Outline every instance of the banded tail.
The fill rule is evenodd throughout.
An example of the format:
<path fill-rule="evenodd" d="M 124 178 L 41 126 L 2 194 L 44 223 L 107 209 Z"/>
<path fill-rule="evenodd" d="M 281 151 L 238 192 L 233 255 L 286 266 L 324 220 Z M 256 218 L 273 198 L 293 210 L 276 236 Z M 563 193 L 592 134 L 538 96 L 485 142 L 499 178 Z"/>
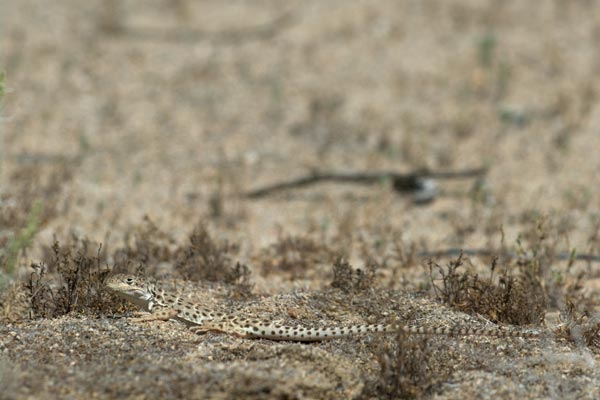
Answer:
<path fill-rule="evenodd" d="M 297 327 L 282 325 L 270 325 L 254 324 L 244 328 L 246 337 L 276 340 L 302 341 L 304 342 L 334 339 L 369 333 L 392 333 L 401 331 L 411 335 L 422 335 L 431 336 L 435 335 L 452 336 L 516 337 L 529 338 L 540 338 L 542 333 L 503 329 L 499 327 L 478 328 L 458 327 L 433 327 L 413 326 L 401 324 L 378 324 L 356 325 L 344 327 L 333 327 L 315 328 Z"/>

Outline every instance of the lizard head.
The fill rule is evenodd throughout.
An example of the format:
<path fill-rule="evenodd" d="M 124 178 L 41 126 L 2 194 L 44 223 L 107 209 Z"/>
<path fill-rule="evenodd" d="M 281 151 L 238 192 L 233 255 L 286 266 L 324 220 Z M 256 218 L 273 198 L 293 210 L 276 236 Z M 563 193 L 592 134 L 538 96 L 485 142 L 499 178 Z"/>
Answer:
<path fill-rule="evenodd" d="M 107 278 L 105 282 L 106 286 L 120 296 L 132 302 L 138 306 L 144 308 L 146 308 L 153 296 L 152 289 L 152 285 L 145 281 L 144 279 L 130 275 L 122 274 L 116 274 Z"/>

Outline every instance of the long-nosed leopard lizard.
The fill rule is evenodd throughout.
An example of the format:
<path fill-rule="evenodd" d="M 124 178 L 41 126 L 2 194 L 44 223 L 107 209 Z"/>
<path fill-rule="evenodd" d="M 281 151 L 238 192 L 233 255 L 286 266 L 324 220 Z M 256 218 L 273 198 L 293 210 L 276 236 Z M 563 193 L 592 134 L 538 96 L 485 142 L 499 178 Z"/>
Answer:
<path fill-rule="evenodd" d="M 137 318 L 132 318 L 133 322 L 140 322 L 156 320 L 177 320 L 192 327 L 195 332 L 206 332 L 213 331 L 226 333 L 247 338 L 260 338 L 273 340 L 306 341 L 318 341 L 346 337 L 366 333 L 386 333 L 402 331 L 408 334 L 429 335 L 464 336 L 511 337 L 540 338 L 544 335 L 539 332 L 516 331 L 497 328 L 443 327 L 439 328 L 407 325 L 397 323 L 383 324 L 354 325 L 343 327 L 329 327 L 315 328 L 290 326 L 262 321 L 256 319 L 230 315 L 212 310 L 195 303 L 188 301 L 177 295 L 170 293 L 143 279 L 128 275 L 118 274 L 108 278 L 106 282 L 107 287 L 150 314 Z"/>

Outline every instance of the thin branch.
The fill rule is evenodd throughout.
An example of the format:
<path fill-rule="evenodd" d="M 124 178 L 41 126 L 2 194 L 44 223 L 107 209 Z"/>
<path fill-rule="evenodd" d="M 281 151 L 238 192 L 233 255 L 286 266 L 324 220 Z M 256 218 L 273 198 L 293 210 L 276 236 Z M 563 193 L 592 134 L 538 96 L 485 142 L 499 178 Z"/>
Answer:
<path fill-rule="evenodd" d="M 397 192 L 401 193 L 410 192 L 418 192 L 424 190 L 425 182 L 426 178 L 437 179 L 460 179 L 478 177 L 486 174 L 487 168 L 477 168 L 457 171 L 430 171 L 424 170 L 411 172 L 406 174 L 390 171 L 347 173 L 325 172 L 314 172 L 310 175 L 287 181 L 280 182 L 246 192 L 243 196 L 249 198 L 260 198 L 278 192 L 291 189 L 303 187 L 323 182 L 338 182 L 362 184 L 375 184 L 384 181 L 391 181 L 393 189 Z"/>

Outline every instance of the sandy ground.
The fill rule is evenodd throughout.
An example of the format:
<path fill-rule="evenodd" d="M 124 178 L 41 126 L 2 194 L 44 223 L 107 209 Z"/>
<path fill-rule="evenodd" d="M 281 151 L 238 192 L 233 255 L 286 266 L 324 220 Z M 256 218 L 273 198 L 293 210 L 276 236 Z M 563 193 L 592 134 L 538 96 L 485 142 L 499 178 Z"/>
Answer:
<path fill-rule="evenodd" d="M 600 169 L 600 117 L 598 97 L 600 6 L 594 1 L 495 2 L 479 0 L 419 1 L 233 1 L 143 0 L 80 1 L 0 0 L 0 69 L 6 71 L 9 93 L 4 97 L 0 175 L 1 190 L 8 191 L 16 173 L 28 169 L 43 178 L 58 168 L 67 172 L 60 181 L 52 217 L 46 220 L 21 262 L 25 274 L 30 261 L 40 260 L 43 247 L 77 234 L 114 250 L 127 241 L 126 234 L 148 218 L 176 243 L 183 243 L 196 224 L 204 223 L 215 238 L 239 244 L 238 259 L 250 266 L 254 294 L 269 307 L 284 301 L 278 311 L 285 317 L 286 307 L 300 310 L 302 322 L 367 322 L 385 312 L 429 321 L 483 323 L 482 318 L 456 312 L 415 291 L 426 289 L 427 264 L 418 259 L 410 269 L 393 260 L 378 272 L 376 286 L 358 294 L 330 294 L 331 261 L 314 259 L 296 273 L 265 268 L 265 251 L 284 236 L 306 235 L 339 248 L 356 268 L 365 268 L 367 253 L 381 262 L 390 254 L 393 238 L 422 249 L 499 248 L 502 228 L 507 246 L 513 250 L 520 234 L 526 241 L 542 220 L 556 251 L 596 251 L 600 197 L 595 176 Z M 393 337 L 364 337 L 308 345 L 245 340 L 219 335 L 195 336 L 174 323 L 130 324 L 114 315 L 75 316 L 0 325 L 0 384 L 4 398 L 172 398 L 374 398 L 392 396 L 380 387 L 383 348 L 399 346 Z M 562 341 L 433 339 L 426 341 L 429 377 L 414 396 L 432 398 L 599 398 L 598 350 Z M 488 166 L 483 200 L 472 195 L 473 180 L 439 182 L 443 195 L 431 204 L 418 206 L 383 183 L 368 187 L 329 183 L 250 201 L 240 196 L 246 191 L 273 182 L 301 176 L 312 171 L 457 170 Z M 586 274 L 583 293 L 588 300 L 598 297 L 597 265 L 578 263 L 574 268 Z M 553 271 L 565 267 L 559 263 L 547 267 Z M 475 270 L 484 262 L 473 257 Z M 556 303 L 547 312 L 558 313 Z"/>

